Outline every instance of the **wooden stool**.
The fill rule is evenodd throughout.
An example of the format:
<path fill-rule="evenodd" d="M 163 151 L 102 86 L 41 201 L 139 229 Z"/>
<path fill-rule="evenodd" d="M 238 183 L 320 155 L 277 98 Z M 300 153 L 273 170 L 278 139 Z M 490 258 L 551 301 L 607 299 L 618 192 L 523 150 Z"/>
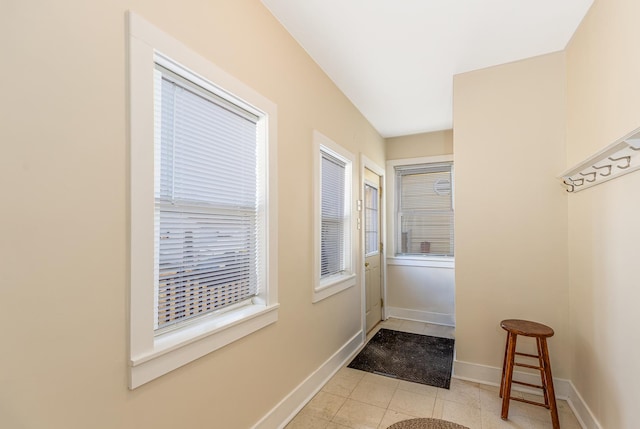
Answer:
<path fill-rule="evenodd" d="M 501 418 L 506 421 L 508 417 L 510 399 L 550 409 L 553 429 L 559 429 L 560 427 L 548 351 L 546 339 L 554 335 L 553 329 L 543 324 L 524 320 L 510 319 L 501 321 L 501 327 L 507 331 L 507 335 L 500 390 L 500 396 L 502 400 L 502 411 Z M 512 383 L 542 389 L 544 398 L 544 403 L 517 398 L 511 396 Z M 514 366 L 518 366 L 540 370 L 542 385 L 538 385 L 516 381 L 512 379 Z M 538 355 L 516 352 L 516 344 L 518 335 L 536 338 Z M 538 359 L 538 366 L 515 362 L 515 355 Z"/>

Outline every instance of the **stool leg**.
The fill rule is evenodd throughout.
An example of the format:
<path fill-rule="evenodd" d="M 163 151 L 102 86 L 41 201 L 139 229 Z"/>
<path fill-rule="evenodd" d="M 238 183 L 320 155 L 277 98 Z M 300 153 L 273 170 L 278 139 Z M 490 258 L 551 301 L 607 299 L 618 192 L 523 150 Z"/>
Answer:
<path fill-rule="evenodd" d="M 509 343 L 509 333 L 507 333 L 506 338 L 505 349 L 503 361 L 502 372 L 500 388 L 499 393 L 499 397 L 502 398 L 503 396 L 503 392 L 505 379 L 506 367 L 507 358 Z"/>
<path fill-rule="evenodd" d="M 537 336 L 536 341 L 538 353 L 539 367 L 542 369 L 540 370 L 541 382 L 545 404 L 549 409 L 549 402 L 547 389 L 545 381 L 544 366 L 542 348 L 541 346 L 542 338 L 538 337 Z"/>
<path fill-rule="evenodd" d="M 509 402 L 510 404 L 512 380 L 514 365 L 517 336 L 516 334 L 509 332 L 508 336 L 507 349 L 506 369 L 504 379 L 504 385 L 502 393 L 502 409 L 501 418 L 504 420 L 508 420 Z"/>
<path fill-rule="evenodd" d="M 552 376 L 548 349 L 546 341 L 546 338 L 541 338 L 540 343 L 542 351 L 544 370 L 545 377 L 545 381 L 544 385 L 548 393 L 549 407 L 550 407 L 553 429 L 560 429 L 558 413 L 556 402 L 555 393 Z"/>

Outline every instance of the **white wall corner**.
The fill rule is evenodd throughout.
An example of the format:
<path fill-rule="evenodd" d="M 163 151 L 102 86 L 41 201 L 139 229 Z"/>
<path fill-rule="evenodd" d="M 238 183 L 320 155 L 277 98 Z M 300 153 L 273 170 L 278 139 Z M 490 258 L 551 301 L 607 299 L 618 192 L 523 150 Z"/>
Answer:
<path fill-rule="evenodd" d="M 603 429 L 573 384 L 570 380 L 554 377 L 554 386 L 556 393 L 556 398 L 562 400 L 566 400 L 583 429 Z M 503 369 L 495 367 L 455 360 L 454 364 L 453 377 L 459 379 L 487 385 L 499 386 Z M 540 384 L 540 376 L 536 373 L 523 373 L 516 370 L 515 375 L 518 380 L 533 384 Z M 512 389 L 528 393 L 540 394 L 540 390 L 514 385 Z"/>
<path fill-rule="evenodd" d="M 364 336 L 362 331 L 359 331 L 326 361 L 295 388 L 259 421 L 254 425 L 252 429 L 283 429 L 295 416 L 313 397 L 336 372 L 359 351 L 364 344 L 363 341 Z"/>

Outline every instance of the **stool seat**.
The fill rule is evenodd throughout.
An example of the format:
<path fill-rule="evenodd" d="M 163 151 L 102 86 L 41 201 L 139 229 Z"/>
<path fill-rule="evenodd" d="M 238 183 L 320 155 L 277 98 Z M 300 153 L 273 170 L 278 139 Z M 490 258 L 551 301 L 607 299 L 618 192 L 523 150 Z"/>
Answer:
<path fill-rule="evenodd" d="M 500 389 L 500 396 L 503 400 L 501 418 L 507 421 L 510 399 L 544 407 L 550 410 L 553 429 L 560 429 L 558 413 L 556 402 L 547 343 L 546 339 L 554 335 L 553 329 L 541 323 L 517 319 L 505 319 L 500 324 L 501 328 L 507 331 L 507 336 Z M 544 403 L 529 400 L 511 396 L 512 383 L 523 385 L 528 387 L 541 389 L 543 393 Z M 514 366 L 523 367 L 540 371 L 541 385 L 513 380 Z M 519 335 L 536 339 L 537 354 L 521 353 L 516 351 L 517 338 Z M 537 365 L 528 364 L 515 361 L 515 355 L 538 360 Z"/>
<path fill-rule="evenodd" d="M 547 338 L 554 335 L 553 329 L 540 323 L 525 320 L 515 319 L 508 319 L 502 321 L 500 325 L 504 330 L 520 335 L 531 337 L 542 337 Z"/>

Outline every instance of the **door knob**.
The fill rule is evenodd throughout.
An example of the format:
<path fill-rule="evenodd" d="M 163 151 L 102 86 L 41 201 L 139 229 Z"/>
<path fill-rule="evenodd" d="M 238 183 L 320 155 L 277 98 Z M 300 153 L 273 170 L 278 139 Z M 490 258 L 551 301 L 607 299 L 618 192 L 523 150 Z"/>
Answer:
<path fill-rule="evenodd" d="M 365 267 L 368 267 L 369 265 L 369 263 L 367 262 L 365 262 Z"/>

